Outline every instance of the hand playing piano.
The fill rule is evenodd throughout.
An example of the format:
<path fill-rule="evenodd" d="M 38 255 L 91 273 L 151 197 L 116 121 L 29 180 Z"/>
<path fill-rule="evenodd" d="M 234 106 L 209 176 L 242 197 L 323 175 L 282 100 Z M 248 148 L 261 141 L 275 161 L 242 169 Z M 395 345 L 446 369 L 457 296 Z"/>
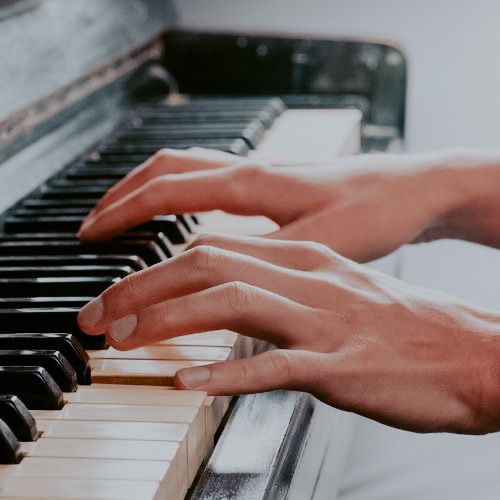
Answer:
<path fill-rule="evenodd" d="M 359 262 L 365 262 L 385 255 L 406 243 L 452 236 L 459 229 L 447 218 L 461 201 L 463 179 L 456 171 L 461 170 L 444 156 L 376 155 L 363 155 L 337 159 L 334 165 L 318 166 L 268 167 L 225 153 L 196 148 L 188 151 L 162 150 L 110 189 L 83 223 L 78 236 L 84 241 L 107 239 L 160 214 L 169 213 L 189 213 L 220 209 L 236 214 L 269 216 L 281 229 L 270 237 L 293 240 L 309 240 L 323 243 L 343 255 Z"/>
<path fill-rule="evenodd" d="M 203 236 L 193 243 L 189 250 L 160 264 L 129 276 L 113 286 L 82 309 L 79 317 L 80 327 L 91 335 L 106 332 L 109 343 L 117 349 L 127 350 L 173 337 L 197 332 L 226 329 L 270 342 L 278 348 L 249 358 L 182 370 L 176 376 L 177 387 L 206 391 L 213 395 L 251 393 L 282 388 L 309 392 L 332 406 L 365 415 L 391 425 L 418 431 L 486 432 L 500 429 L 498 414 L 500 402 L 498 352 L 498 315 L 474 309 L 447 296 L 414 287 L 340 256 L 326 247 L 316 243 L 272 240 L 254 237 Z"/>
<path fill-rule="evenodd" d="M 179 371 L 175 382 L 181 388 L 204 390 L 212 394 L 237 394 L 285 388 L 307 391 L 333 406 L 365 415 L 385 423 L 417 431 L 445 431 L 481 433 L 500 429 L 497 348 L 500 318 L 492 312 L 475 309 L 448 296 L 413 287 L 349 260 L 320 244 L 292 240 L 317 240 L 360 262 L 380 256 L 407 242 L 454 236 L 499 245 L 493 234 L 499 234 L 494 177 L 498 175 L 495 161 L 487 155 L 466 162 L 463 156 L 363 156 L 338 160 L 337 168 L 305 167 L 265 168 L 224 154 L 201 150 L 184 152 L 162 151 L 110 190 L 82 226 L 79 236 L 85 240 L 109 238 L 158 214 L 222 209 L 236 214 L 265 214 L 282 226 L 273 238 L 202 236 L 185 253 L 124 279 L 83 308 L 79 317 L 80 327 L 89 334 L 106 333 L 111 346 L 125 350 L 181 335 L 208 330 L 228 329 L 273 343 L 278 349 L 249 358 Z"/>

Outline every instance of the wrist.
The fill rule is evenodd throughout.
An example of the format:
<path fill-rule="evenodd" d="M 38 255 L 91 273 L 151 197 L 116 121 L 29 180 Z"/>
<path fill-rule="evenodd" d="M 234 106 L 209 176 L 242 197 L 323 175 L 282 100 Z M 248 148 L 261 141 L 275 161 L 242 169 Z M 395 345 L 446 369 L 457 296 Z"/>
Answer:
<path fill-rule="evenodd" d="M 468 387 L 467 398 L 470 404 L 471 432 L 480 434 L 500 431 L 500 314 L 485 310 L 464 310 L 465 329 L 475 345 L 470 345 L 471 349 L 467 354 L 466 364 L 471 372 L 464 382 L 464 387 Z"/>
<path fill-rule="evenodd" d="M 500 220 L 500 198 L 498 194 L 500 187 L 500 152 L 477 152 L 466 150 L 452 150 L 424 156 L 415 175 L 420 184 L 419 191 L 422 195 L 422 202 L 427 208 L 429 215 L 429 226 L 427 230 L 436 238 L 454 238 L 490 244 L 487 223 L 492 215 L 497 215 Z"/>
<path fill-rule="evenodd" d="M 418 339 L 418 332 L 425 332 L 431 346 L 426 356 L 424 365 L 437 368 L 433 375 L 429 375 L 438 389 L 442 389 L 439 406 L 435 410 L 446 416 L 447 423 L 428 430 L 442 430 L 470 434 L 483 434 L 500 430 L 500 314 L 494 311 L 474 307 L 435 291 L 433 296 L 423 298 L 418 307 L 416 330 L 412 337 Z M 441 421 L 436 414 L 436 422 Z"/>

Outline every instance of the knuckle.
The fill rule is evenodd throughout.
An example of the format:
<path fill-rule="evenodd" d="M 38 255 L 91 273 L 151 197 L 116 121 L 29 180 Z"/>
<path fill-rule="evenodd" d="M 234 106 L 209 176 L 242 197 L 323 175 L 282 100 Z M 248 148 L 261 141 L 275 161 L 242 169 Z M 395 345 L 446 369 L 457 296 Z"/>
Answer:
<path fill-rule="evenodd" d="M 150 165 L 158 165 L 164 162 L 169 157 L 169 153 L 167 149 L 163 148 L 154 153 L 153 155 L 150 159 Z"/>
<path fill-rule="evenodd" d="M 152 308 L 151 312 L 153 316 L 157 316 L 157 320 L 155 320 L 155 324 L 159 326 L 160 330 L 169 334 L 176 323 L 175 316 L 176 308 L 171 307 L 168 301 L 162 302 L 162 304 Z"/>
<path fill-rule="evenodd" d="M 140 199 L 144 204 L 151 205 L 157 199 L 162 196 L 165 184 L 164 176 L 159 176 L 149 180 L 146 184 L 145 184 L 141 194 L 142 195 Z"/>
<path fill-rule="evenodd" d="M 204 246 L 214 246 L 218 240 L 218 239 L 215 235 L 209 234 L 197 234 L 190 244 L 191 249 L 192 248 Z"/>
<path fill-rule="evenodd" d="M 192 260 L 194 269 L 201 273 L 205 272 L 209 272 L 215 270 L 218 266 L 222 257 L 222 254 L 219 248 L 203 244 L 196 247 L 189 251 L 190 257 Z"/>
<path fill-rule="evenodd" d="M 303 247 L 302 250 L 305 258 L 311 267 L 321 267 L 328 264 L 332 263 L 333 253 L 327 246 L 320 243 L 314 242 L 302 243 Z"/>
<path fill-rule="evenodd" d="M 193 146 L 189 148 L 188 147 L 187 151 L 196 155 L 199 154 L 204 154 L 208 152 L 209 151 L 205 148 L 198 146 Z"/>
<path fill-rule="evenodd" d="M 237 200 L 246 199 L 250 201 L 256 197 L 255 186 L 266 182 L 267 169 L 262 165 L 251 163 L 244 163 L 226 167 L 228 168 L 227 174 L 231 183 L 232 188 L 230 192 L 231 197 Z"/>
<path fill-rule="evenodd" d="M 179 157 L 179 152 L 175 150 L 168 148 L 162 148 L 155 153 L 152 158 L 152 164 L 157 168 L 166 167 L 170 167 L 172 161 Z"/>
<path fill-rule="evenodd" d="M 234 281 L 224 285 L 223 294 L 225 305 L 229 310 L 239 315 L 245 312 L 250 304 L 254 301 L 256 294 L 254 288 L 250 285 L 246 283 L 238 281 Z"/>
<path fill-rule="evenodd" d="M 160 159 L 164 159 L 169 158 L 173 155 L 174 152 L 175 151 L 169 148 L 162 148 L 154 155 Z"/>
<path fill-rule="evenodd" d="M 124 303 L 134 303 L 140 294 L 139 276 L 137 274 L 132 274 L 124 278 L 118 283 L 109 289 L 109 293 L 120 298 Z"/>
<path fill-rule="evenodd" d="M 263 165 L 256 163 L 245 163 L 234 168 L 234 173 L 237 178 L 243 181 L 254 180 L 255 178 L 262 177 L 267 173 L 267 169 Z"/>
<path fill-rule="evenodd" d="M 292 366 L 292 358 L 291 353 L 287 352 L 288 351 L 277 349 L 279 350 L 268 351 L 266 359 L 267 371 L 270 376 L 278 376 L 283 379 L 287 381 L 291 381 L 293 373 Z"/>
<path fill-rule="evenodd" d="M 239 363 L 237 370 L 234 375 L 239 381 L 242 385 L 246 385 L 252 383 L 255 379 L 255 370 L 252 366 L 247 363 Z"/>

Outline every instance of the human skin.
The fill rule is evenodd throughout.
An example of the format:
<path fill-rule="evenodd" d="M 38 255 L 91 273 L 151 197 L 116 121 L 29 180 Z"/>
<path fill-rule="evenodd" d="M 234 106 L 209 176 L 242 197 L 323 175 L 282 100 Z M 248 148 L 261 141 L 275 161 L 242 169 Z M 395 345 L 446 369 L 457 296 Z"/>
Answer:
<path fill-rule="evenodd" d="M 280 225 L 279 231 L 267 238 L 201 235 L 182 254 L 121 280 L 83 308 L 78 318 L 81 329 L 91 335 L 105 332 L 111 346 L 124 350 L 185 334 L 224 328 L 271 342 L 277 348 L 250 358 L 178 371 L 175 384 L 181 388 L 204 390 L 212 394 L 237 394 L 285 388 L 306 391 L 333 406 L 361 414 L 390 425 L 421 432 L 440 431 L 482 433 L 500 430 L 499 351 L 500 313 L 474 308 L 450 296 L 411 286 L 360 264 L 384 255 L 406 243 L 448 237 L 460 238 L 500 247 L 500 198 L 496 193 L 500 178 L 500 157 L 494 153 L 451 152 L 416 156 L 389 155 L 361 156 L 339 159 L 334 166 L 271 167 L 249 163 L 224 154 L 202 150 L 182 152 L 163 150 L 111 189 L 84 222 L 79 234 L 81 240 L 107 239 L 158 214 L 190 212 L 218 209 L 240 214 L 268 216 Z"/>

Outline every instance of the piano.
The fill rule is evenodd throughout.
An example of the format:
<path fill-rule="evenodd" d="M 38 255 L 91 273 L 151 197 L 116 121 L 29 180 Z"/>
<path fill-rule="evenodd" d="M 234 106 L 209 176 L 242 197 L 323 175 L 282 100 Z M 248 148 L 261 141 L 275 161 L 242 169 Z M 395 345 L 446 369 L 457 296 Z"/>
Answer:
<path fill-rule="evenodd" d="M 81 244 L 74 235 L 83 217 L 110 186 L 159 149 L 206 147 L 277 164 L 331 162 L 336 156 L 364 151 L 398 150 L 402 145 L 406 72 L 404 56 L 395 46 L 364 41 L 328 40 L 243 33 L 209 33 L 177 30 L 175 3 L 155 0 L 120 0 L 72 2 L 61 0 L 2 0 L 0 8 L 0 498 L 103 499 L 321 498 L 321 488 L 334 498 L 334 480 L 340 476 L 355 417 L 327 407 L 305 394 L 283 391 L 237 397 L 209 397 L 203 392 L 174 390 L 171 383 L 177 369 L 249 355 L 269 347 L 229 331 L 201 332 L 124 353 L 107 347 L 103 337 L 88 337 L 79 331 L 75 318 L 80 307 L 120 278 L 180 253 L 196 234 L 209 231 L 264 235 L 276 226 L 265 218 L 232 216 L 219 212 L 203 214 L 165 214 L 108 242 Z"/>

